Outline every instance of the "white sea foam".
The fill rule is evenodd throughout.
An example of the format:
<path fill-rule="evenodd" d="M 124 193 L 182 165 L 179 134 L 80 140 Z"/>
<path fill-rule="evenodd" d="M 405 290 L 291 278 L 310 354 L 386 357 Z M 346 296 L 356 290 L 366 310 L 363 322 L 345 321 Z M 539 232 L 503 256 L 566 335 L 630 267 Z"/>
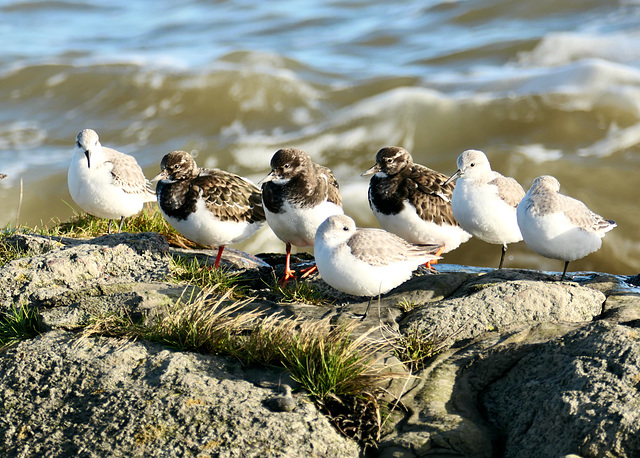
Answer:
<path fill-rule="evenodd" d="M 531 144 L 529 145 L 524 145 L 516 147 L 515 150 L 529 159 L 539 164 L 545 162 L 558 160 L 562 158 L 562 151 L 558 149 L 549 149 L 540 144 Z"/>
<path fill-rule="evenodd" d="M 617 152 L 634 146 L 640 144 L 640 124 L 636 124 L 629 127 L 621 129 L 614 125 L 611 126 L 605 138 L 598 141 L 587 147 L 582 148 L 578 150 L 578 155 L 585 157 L 604 157 L 609 156 Z"/>
<path fill-rule="evenodd" d="M 525 66 L 554 66 L 563 65 L 583 59 L 596 58 L 613 62 L 636 65 L 640 62 L 640 48 L 637 44 L 640 40 L 640 31 L 625 31 L 624 33 L 596 34 L 590 34 L 567 32 L 557 32 L 546 35 L 536 47 L 531 51 L 520 53 L 517 59 L 518 63 Z"/>
<path fill-rule="evenodd" d="M 267 163 L 276 150 L 285 146 L 294 146 L 302 149 L 309 153 L 315 161 L 321 163 L 325 161 L 324 152 L 335 151 L 347 151 L 361 148 L 363 144 L 372 144 L 377 148 L 383 145 L 402 145 L 411 150 L 413 146 L 415 119 L 421 119 L 427 112 L 431 112 L 436 118 L 438 113 L 445 112 L 453 107 L 454 103 L 451 99 L 430 89 L 410 87 L 394 89 L 363 100 L 334 112 L 331 117 L 321 122 L 306 126 L 297 131 L 292 131 L 278 135 L 270 135 L 263 132 L 243 135 L 233 149 L 233 155 L 237 162 L 246 168 L 255 168 L 257 164 Z M 244 132 L 242 125 L 236 121 L 227 133 Z"/>

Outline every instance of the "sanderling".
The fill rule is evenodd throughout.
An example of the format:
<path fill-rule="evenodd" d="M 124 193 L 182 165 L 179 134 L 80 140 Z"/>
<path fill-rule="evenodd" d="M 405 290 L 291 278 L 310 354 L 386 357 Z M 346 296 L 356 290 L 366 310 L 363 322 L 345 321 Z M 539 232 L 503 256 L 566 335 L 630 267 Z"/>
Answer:
<path fill-rule="evenodd" d="M 452 196 L 452 208 L 454 216 L 458 222 L 464 229 L 485 242 L 502 245 L 502 251 L 498 269 L 502 267 L 508 243 L 515 243 L 523 239 L 518 225 L 516 215 L 516 209 L 524 194 L 524 190 L 516 180 L 510 177 L 505 177 L 498 172 L 492 171 L 489 161 L 483 152 L 475 150 L 467 150 L 460 155 L 457 160 L 458 170 L 447 180 L 447 184 L 457 178 L 458 180 Z"/>
<path fill-rule="evenodd" d="M 145 202 L 155 201 L 156 197 L 137 162 L 134 157 L 101 145 L 97 133 L 90 129 L 84 129 L 77 136 L 73 156 L 68 173 L 68 189 L 73 199 L 84 211 L 97 217 L 109 219 L 109 233 L 111 229 L 111 220 L 120 218 L 119 232 L 121 231 L 124 219 L 140 212 Z"/>
<path fill-rule="evenodd" d="M 358 296 L 368 296 L 370 300 L 367 309 L 366 316 L 373 297 L 387 292 L 409 279 L 414 271 L 421 265 L 439 258 L 436 254 L 442 245 L 434 244 L 424 245 L 412 244 L 396 235 L 382 229 L 372 228 L 357 228 L 353 219 L 345 215 L 336 215 L 328 218 L 320 225 L 316 233 L 314 249 L 318 271 L 325 282 L 339 291 Z"/>
<path fill-rule="evenodd" d="M 561 280 L 565 278 L 566 273 L 569 262 L 583 257 L 600 249 L 605 233 L 617 226 L 613 220 L 607 220 L 590 210 L 583 202 L 559 193 L 560 185 L 557 179 L 551 176 L 540 176 L 535 180 L 518 207 L 517 218 L 525 243 L 535 252 L 545 257 L 565 261 L 564 268 Z"/>

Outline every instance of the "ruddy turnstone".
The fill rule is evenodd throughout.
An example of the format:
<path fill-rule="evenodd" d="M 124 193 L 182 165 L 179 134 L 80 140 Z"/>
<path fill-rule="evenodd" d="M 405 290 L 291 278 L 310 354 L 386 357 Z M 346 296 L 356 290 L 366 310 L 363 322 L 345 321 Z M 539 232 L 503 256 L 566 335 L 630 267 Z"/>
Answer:
<path fill-rule="evenodd" d="M 607 220 L 590 210 L 583 202 L 559 193 L 560 184 L 556 178 L 547 175 L 536 178 L 518 207 L 517 218 L 525 243 L 536 253 L 545 257 L 565 261 L 561 282 L 565 277 L 569 262 L 579 259 L 600 249 L 605 233 L 616 227 L 616 223 L 611 220 Z"/>
<path fill-rule="evenodd" d="M 330 170 L 313 162 L 307 153 L 297 148 L 285 148 L 277 151 L 272 158 L 270 163 L 272 170 L 262 181 L 262 196 L 267 222 L 277 237 L 286 243 L 285 276 L 279 281 L 284 282 L 296 276 L 290 267 L 290 257 L 292 244 L 299 247 L 313 246 L 317 227 L 329 216 L 343 214 L 342 201 L 337 180 Z M 315 270 L 315 266 L 305 272 L 305 276 Z"/>
<path fill-rule="evenodd" d="M 376 164 L 361 175 L 371 175 L 368 195 L 369 205 L 382 228 L 399 236 L 411 243 L 418 244 L 436 244 L 444 246 L 442 253 L 450 252 L 471 238 L 471 234 L 462 229 L 455 219 L 451 206 L 451 197 L 455 186 L 452 182 L 444 185 L 449 177 L 422 165 L 414 163 L 412 157 L 403 147 L 386 147 L 379 150 L 376 155 Z"/>
<path fill-rule="evenodd" d="M 502 251 L 498 269 L 502 267 L 508 243 L 515 243 L 523 239 L 518 225 L 516 215 L 516 209 L 525 193 L 523 189 L 517 181 L 510 177 L 505 177 L 496 171 L 492 171 L 489 161 L 483 152 L 475 150 L 467 150 L 460 155 L 457 160 L 458 170 L 447 180 L 445 185 L 458 178 L 452 197 L 452 208 L 454 217 L 462 227 L 473 235 L 488 243 L 502 245 Z"/>
<path fill-rule="evenodd" d="M 111 229 L 111 220 L 120 218 L 119 232 L 121 231 L 124 219 L 140 212 L 145 202 L 151 202 L 156 200 L 156 196 L 150 188 L 141 168 L 134 157 L 101 145 L 97 133 L 91 129 L 84 129 L 77 136 L 73 156 L 68 173 L 68 189 L 73 199 L 84 211 L 97 217 L 109 219 L 109 233 Z"/>
<path fill-rule="evenodd" d="M 185 151 L 174 151 L 164 156 L 161 162 L 161 173 L 151 181 L 159 180 L 156 190 L 158 203 L 163 216 L 177 231 L 188 239 L 203 245 L 219 246 L 215 266 L 219 267 L 223 251 L 225 246 L 243 241 L 254 234 L 266 222 L 262 205 L 260 189 L 253 183 L 238 175 L 217 169 L 206 169 L 198 167 L 193 157 Z"/>
<path fill-rule="evenodd" d="M 443 246 L 438 244 L 412 244 L 392 233 L 376 228 L 357 228 L 353 219 L 345 215 L 338 215 L 327 218 L 319 227 L 316 234 L 314 250 L 318 270 L 323 280 L 337 290 L 354 295 L 371 297 L 365 315 L 366 316 L 373 297 L 387 292 L 409 279 L 413 271 L 422 264 L 438 259 L 437 253 Z"/>

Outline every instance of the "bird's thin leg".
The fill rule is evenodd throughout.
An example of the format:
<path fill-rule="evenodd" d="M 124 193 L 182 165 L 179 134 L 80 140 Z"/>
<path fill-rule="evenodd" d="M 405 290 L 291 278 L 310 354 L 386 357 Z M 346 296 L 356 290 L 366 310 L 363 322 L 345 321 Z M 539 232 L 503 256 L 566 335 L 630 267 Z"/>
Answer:
<path fill-rule="evenodd" d="M 287 283 L 287 281 L 291 279 L 291 278 L 295 278 L 295 273 L 290 267 L 290 262 L 291 248 L 292 248 L 290 243 L 286 243 L 286 248 L 285 272 L 284 276 L 280 279 L 279 284 L 283 285 Z"/>
<path fill-rule="evenodd" d="M 118 231 L 120 233 L 122 231 L 122 227 L 125 219 L 124 215 L 123 217 L 121 217 L 120 223 Z"/>
<path fill-rule="evenodd" d="M 569 262 L 570 261 L 565 261 L 564 268 L 560 281 L 563 281 L 565 277 Z"/>
<path fill-rule="evenodd" d="M 425 267 L 430 270 L 435 271 L 433 267 L 433 265 L 438 263 L 438 259 L 433 259 L 435 260 L 431 260 L 426 263 L 425 262 Z M 439 256 L 443 253 L 445 249 L 445 245 L 442 245 L 434 255 Z"/>
<path fill-rule="evenodd" d="M 222 255 L 225 246 L 223 245 L 219 247 L 218 252 L 214 265 L 217 268 L 219 268 L 220 262 Z"/>
<path fill-rule="evenodd" d="M 500 261 L 498 269 L 502 269 L 504 259 L 506 251 L 507 251 L 507 243 L 503 244 L 502 249 Z"/>
<path fill-rule="evenodd" d="M 302 274 L 300 278 L 302 278 L 300 279 L 306 278 L 316 271 L 317 271 L 317 266 L 314 262 L 314 265 L 312 266 L 301 270 L 300 273 Z"/>
<path fill-rule="evenodd" d="M 373 297 L 372 295 L 369 300 L 368 305 L 365 312 L 360 319 L 362 321 L 367 317 L 369 309 L 370 309 L 371 304 Z"/>

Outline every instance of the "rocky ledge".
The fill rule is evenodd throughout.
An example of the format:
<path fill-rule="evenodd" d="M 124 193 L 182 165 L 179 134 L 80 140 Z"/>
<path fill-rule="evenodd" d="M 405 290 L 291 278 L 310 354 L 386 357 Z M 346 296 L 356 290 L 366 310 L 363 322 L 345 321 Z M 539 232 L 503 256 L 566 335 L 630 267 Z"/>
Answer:
<path fill-rule="evenodd" d="M 640 278 L 588 273 L 560 283 L 557 276 L 523 270 L 477 270 L 456 266 L 439 266 L 440 275 L 421 273 L 372 304 L 370 315 L 359 324 L 358 332 L 430 333 L 442 337 L 442 351 L 417 372 L 412 372 L 390 354 L 385 360 L 397 377 L 385 389 L 398 399 L 396 413 L 387 418 L 378 446 L 365 448 L 340 434 L 300 389 L 288 396 L 286 409 L 273 402 L 284 387 L 295 385 L 282 370 L 246 368 L 231 358 L 176 351 L 153 343 L 106 337 L 78 337 L 89 315 L 117 309 L 148 316 L 180 297 L 186 287 L 170 280 L 168 253 L 185 256 L 209 254 L 173 250 L 160 235 L 150 234 L 112 234 L 90 240 L 56 239 L 21 234 L 7 240 L 33 254 L 7 263 L 0 271 L 0 306 L 4 311 L 19 304 L 38 309 L 43 333 L 0 351 L 0 447 L 6 456 L 169 456 L 272 457 L 315 456 L 338 457 L 370 456 L 389 457 L 451 456 L 479 457 L 640 456 Z M 315 277 L 308 280 L 330 300 L 332 305 L 282 304 L 260 289 L 272 269 L 262 260 L 229 251 L 226 261 L 238 266 L 257 297 L 248 305 L 264 312 L 341 323 L 363 313 L 368 300 L 340 294 Z"/>

